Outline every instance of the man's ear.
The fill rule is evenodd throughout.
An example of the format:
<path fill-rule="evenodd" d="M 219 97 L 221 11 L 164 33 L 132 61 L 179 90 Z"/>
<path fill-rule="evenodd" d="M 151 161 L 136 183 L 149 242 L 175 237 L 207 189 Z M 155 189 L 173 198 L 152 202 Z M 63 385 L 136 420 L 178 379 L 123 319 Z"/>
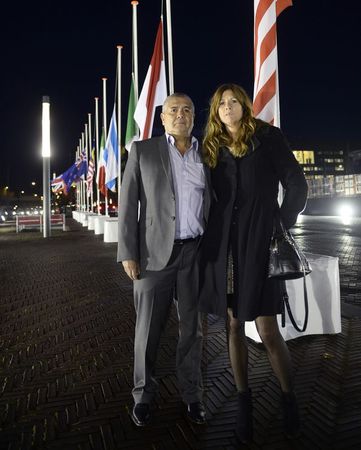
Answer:
<path fill-rule="evenodd" d="M 163 125 L 164 125 L 164 114 L 162 113 L 160 113 L 160 117 Z"/>

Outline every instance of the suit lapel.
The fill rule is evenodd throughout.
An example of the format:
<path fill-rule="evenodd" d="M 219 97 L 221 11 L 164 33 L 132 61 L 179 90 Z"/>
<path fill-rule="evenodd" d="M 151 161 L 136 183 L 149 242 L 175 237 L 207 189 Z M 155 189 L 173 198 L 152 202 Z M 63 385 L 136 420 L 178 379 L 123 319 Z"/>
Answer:
<path fill-rule="evenodd" d="M 209 213 L 211 201 L 211 194 L 212 190 L 211 185 L 211 175 L 209 167 L 203 162 L 203 164 L 205 175 L 205 183 L 204 202 L 203 213 L 205 222 L 207 225 Z M 202 159 L 203 161 L 203 156 Z"/>
<path fill-rule="evenodd" d="M 166 138 L 166 134 L 159 139 L 158 146 L 160 156 L 163 168 L 165 172 L 166 177 L 170 185 L 173 194 L 175 194 L 174 187 L 173 177 L 172 172 L 170 159 L 167 141 Z"/>

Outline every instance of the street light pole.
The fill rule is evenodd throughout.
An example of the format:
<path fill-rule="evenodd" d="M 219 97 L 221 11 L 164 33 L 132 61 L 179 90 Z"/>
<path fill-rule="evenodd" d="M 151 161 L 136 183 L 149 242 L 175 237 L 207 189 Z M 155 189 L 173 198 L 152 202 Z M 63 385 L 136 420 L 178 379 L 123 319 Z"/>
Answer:
<path fill-rule="evenodd" d="M 51 233 L 50 218 L 51 211 L 50 204 L 50 100 L 48 96 L 42 96 L 42 147 L 43 169 L 43 237 L 45 238 L 49 237 Z"/>

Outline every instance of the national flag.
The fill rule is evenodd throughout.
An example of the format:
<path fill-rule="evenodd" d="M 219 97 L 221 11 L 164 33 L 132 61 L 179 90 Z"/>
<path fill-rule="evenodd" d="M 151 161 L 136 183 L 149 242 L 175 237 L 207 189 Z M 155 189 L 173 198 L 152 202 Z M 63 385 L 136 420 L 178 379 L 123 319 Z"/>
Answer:
<path fill-rule="evenodd" d="M 116 112 L 116 108 L 114 107 L 107 138 L 104 150 L 105 172 L 105 184 L 108 189 L 114 192 L 116 191 L 115 184 L 119 169 L 118 168 L 118 157 L 119 159 L 118 150 L 118 138 L 117 133 Z"/>
<path fill-rule="evenodd" d="M 133 142 L 139 139 L 139 134 L 138 129 L 136 123 L 134 119 L 135 106 L 137 102 L 136 101 L 134 85 L 134 73 L 132 73 L 132 77 L 129 97 L 128 110 L 127 123 L 125 141 L 125 147 L 128 152 L 130 151 Z"/>
<path fill-rule="evenodd" d="M 153 53 L 151 61 L 141 93 L 135 110 L 134 117 L 138 125 L 140 133 L 140 140 L 146 139 L 151 137 L 156 106 L 162 105 L 167 96 L 167 90 L 165 68 L 163 49 L 163 23 L 161 19 L 158 29 Z"/>
<path fill-rule="evenodd" d="M 277 37 L 277 16 L 286 8 L 292 5 L 292 0 L 254 0 L 254 86 L 253 107 L 255 116 L 276 126 L 280 126 L 279 103 L 278 76 Z"/>
<path fill-rule="evenodd" d="M 87 173 L 87 157 L 85 151 L 83 150 L 78 157 L 75 163 L 75 164 L 77 168 L 79 180 L 81 178 L 85 179 L 85 177 Z"/>
<path fill-rule="evenodd" d="M 104 130 L 103 128 L 101 138 L 99 155 L 97 171 L 97 183 L 99 191 L 103 194 L 105 198 L 107 194 L 107 188 L 105 184 L 105 170 L 104 149 L 105 145 L 104 138 Z"/>
<path fill-rule="evenodd" d="M 80 156 L 79 156 L 74 164 L 70 168 L 60 175 L 52 180 L 51 179 L 51 183 L 52 191 L 55 192 L 64 191 L 65 194 L 68 194 L 72 183 L 79 181 L 83 177 L 84 177 L 87 172 L 87 161 L 86 157 L 85 152 L 81 152 Z"/>
<path fill-rule="evenodd" d="M 61 175 L 60 177 L 57 177 L 52 180 L 51 181 L 51 188 L 53 193 L 57 193 L 63 191 L 65 192 L 64 186 L 65 184 L 63 179 Z"/>
<path fill-rule="evenodd" d="M 87 191 L 89 196 L 92 191 L 93 182 L 94 174 L 94 170 L 95 162 L 94 164 L 95 158 L 95 150 L 93 147 L 91 154 L 88 165 L 87 180 Z"/>

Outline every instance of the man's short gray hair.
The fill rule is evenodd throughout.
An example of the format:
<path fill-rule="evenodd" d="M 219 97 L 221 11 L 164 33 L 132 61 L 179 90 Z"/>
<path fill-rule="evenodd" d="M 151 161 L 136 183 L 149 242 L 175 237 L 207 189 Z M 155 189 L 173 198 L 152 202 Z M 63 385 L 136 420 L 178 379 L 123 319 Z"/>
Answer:
<path fill-rule="evenodd" d="M 162 110 L 163 113 L 165 108 L 165 107 L 169 100 L 173 98 L 185 98 L 189 100 L 192 106 L 193 114 L 195 111 L 195 109 L 194 104 L 192 100 L 187 94 L 179 92 L 174 92 L 176 93 L 171 94 L 167 97 L 163 103 Z"/>

